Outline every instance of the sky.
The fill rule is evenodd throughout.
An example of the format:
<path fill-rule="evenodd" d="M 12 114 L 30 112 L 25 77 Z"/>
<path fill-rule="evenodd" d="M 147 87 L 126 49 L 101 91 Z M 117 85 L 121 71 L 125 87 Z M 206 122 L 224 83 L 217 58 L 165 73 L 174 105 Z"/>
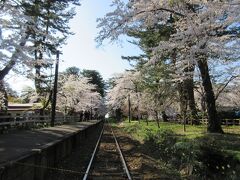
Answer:
<path fill-rule="evenodd" d="M 75 35 L 68 37 L 67 44 L 63 46 L 61 50 L 62 54 L 60 57 L 59 71 L 64 71 L 68 67 L 75 66 L 81 69 L 90 69 L 99 71 L 102 76 L 106 80 L 111 77 L 114 73 L 118 73 L 122 72 L 126 69 L 131 68 L 128 62 L 121 59 L 121 56 L 137 55 L 141 52 L 138 47 L 127 42 L 125 38 L 122 38 L 123 42 L 121 45 L 114 44 L 107 42 L 104 43 L 104 46 L 97 48 L 97 44 L 94 40 L 97 35 L 98 29 L 96 28 L 97 24 L 96 19 L 104 16 L 108 12 L 109 12 L 113 9 L 110 6 L 112 0 L 82 0 L 81 6 L 76 9 L 77 15 L 70 22 L 70 26 Z M 22 77 L 20 79 L 18 75 L 12 76 L 12 75 L 8 77 L 8 81 L 12 86 L 13 89 L 20 92 L 23 86 L 28 85 L 33 86 L 33 82 Z"/>

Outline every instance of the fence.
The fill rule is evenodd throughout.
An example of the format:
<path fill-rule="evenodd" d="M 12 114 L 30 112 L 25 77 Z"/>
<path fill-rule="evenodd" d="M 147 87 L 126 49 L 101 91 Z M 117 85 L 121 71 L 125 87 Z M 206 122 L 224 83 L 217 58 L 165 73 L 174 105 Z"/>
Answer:
<path fill-rule="evenodd" d="M 222 125 L 240 125 L 240 119 L 222 119 L 221 122 Z M 182 124 L 183 122 L 183 120 L 179 119 L 169 119 L 169 122 L 178 123 Z M 204 125 L 208 124 L 208 120 L 206 119 L 199 119 L 200 124 L 206 124 Z M 190 120 L 186 120 L 186 124 L 192 124 L 192 121 Z"/>
<path fill-rule="evenodd" d="M 9 116 L 0 116 L 0 133 L 6 130 L 15 128 L 20 127 L 27 127 L 29 128 L 41 126 L 46 126 L 50 125 L 51 120 L 51 116 L 49 115 L 41 116 L 37 115 L 25 116 L 13 116 L 7 115 Z M 76 116 L 66 116 L 60 115 L 62 116 L 56 116 L 55 119 L 55 123 L 56 125 L 60 125 L 66 123 L 76 122 L 81 120 L 80 116 L 74 115 Z"/>

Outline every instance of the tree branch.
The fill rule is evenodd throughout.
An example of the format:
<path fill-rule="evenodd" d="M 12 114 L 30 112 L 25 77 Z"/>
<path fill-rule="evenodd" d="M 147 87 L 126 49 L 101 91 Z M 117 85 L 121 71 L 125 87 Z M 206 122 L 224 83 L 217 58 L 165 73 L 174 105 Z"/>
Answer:
<path fill-rule="evenodd" d="M 216 101 L 219 96 L 224 90 L 230 82 L 234 79 L 238 77 L 239 76 L 234 76 L 232 75 L 226 83 L 221 87 L 219 87 L 215 96 L 215 99 Z"/>
<path fill-rule="evenodd" d="M 16 63 L 16 61 L 18 57 L 18 55 L 20 52 L 21 51 L 20 48 L 17 48 L 14 53 L 13 53 L 11 58 L 7 65 L 1 70 L 0 71 L 0 80 L 3 80 L 4 78 L 14 66 Z M 20 44 L 20 47 L 24 47 L 28 38 L 29 38 L 29 35 L 25 35 L 27 36 L 22 37 Z"/>
<path fill-rule="evenodd" d="M 152 9 L 147 11 L 142 10 L 144 11 L 140 11 L 135 14 L 136 15 L 137 15 L 148 12 L 162 11 L 166 11 L 179 16 L 184 17 L 185 17 L 185 15 L 175 11 L 165 8 L 160 8 L 156 9 Z"/>

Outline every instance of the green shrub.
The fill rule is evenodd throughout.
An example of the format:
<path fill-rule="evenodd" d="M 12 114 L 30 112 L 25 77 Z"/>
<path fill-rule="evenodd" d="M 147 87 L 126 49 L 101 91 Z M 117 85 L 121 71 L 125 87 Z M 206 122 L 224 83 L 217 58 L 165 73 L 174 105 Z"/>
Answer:
<path fill-rule="evenodd" d="M 166 162 L 170 160 L 174 152 L 174 150 L 173 148 L 176 141 L 177 140 L 175 134 L 170 130 L 162 130 L 160 129 L 155 132 L 150 130 L 146 130 L 145 143 L 147 147 L 151 150 L 154 156 Z"/>
<path fill-rule="evenodd" d="M 151 123 L 147 126 L 144 124 L 133 123 L 125 123 L 124 131 L 134 136 L 141 137 L 140 139 L 144 141 L 143 147 L 148 153 L 148 155 L 164 163 L 166 167 L 179 171 L 184 178 L 189 179 L 226 179 L 237 180 L 240 176 L 240 162 L 235 152 L 239 152 L 238 140 L 239 140 L 238 136 L 220 135 L 202 133 L 202 126 L 188 126 L 188 132 L 184 134 L 179 133 L 182 126 L 162 123 L 159 129 L 156 125 L 157 124 Z M 197 134 L 201 136 L 193 136 Z"/>
<path fill-rule="evenodd" d="M 141 125 L 137 124 L 132 124 L 134 125 L 131 125 L 124 127 L 124 131 L 125 131 L 130 134 L 134 134 L 138 133 L 139 130 L 140 132 L 141 127 L 142 129 Z"/>
<path fill-rule="evenodd" d="M 106 118 L 105 121 L 107 123 L 117 123 L 117 120 L 114 118 Z"/>
<path fill-rule="evenodd" d="M 151 153 L 152 157 L 159 159 L 167 165 L 179 170 L 181 174 L 190 178 L 211 179 L 217 179 L 223 177 L 226 179 L 237 179 L 237 177 L 240 177 L 240 164 L 239 160 L 235 158 L 231 155 L 225 152 L 220 150 L 222 148 L 212 139 L 208 139 L 207 142 L 205 138 L 203 141 L 199 140 L 184 139 L 186 138 L 179 137 L 170 130 L 164 130 L 152 131 L 147 129 L 145 139 L 145 145 Z"/>
<path fill-rule="evenodd" d="M 219 146 L 215 145 L 209 145 L 205 143 L 206 144 L 200 144 L 199 148 L 199 152 L 196 157 L 197 160 L 202 163 L 201 167 L 196 168 L 196 174 L 207 179 L 216 179 L 220 178 L 229 179 L 239 179 L 236 177 L 240 177 L 240 163 L 238 159 L 224 151 Z"/>

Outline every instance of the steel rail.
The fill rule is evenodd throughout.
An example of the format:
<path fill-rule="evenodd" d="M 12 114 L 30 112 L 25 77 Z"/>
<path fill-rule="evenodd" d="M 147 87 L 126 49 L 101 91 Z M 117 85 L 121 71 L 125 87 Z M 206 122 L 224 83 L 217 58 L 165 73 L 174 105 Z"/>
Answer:
<path fill-rule="evenodd" d="M 90 170 L 94 159 L 98 148 L 99 146 L 99 144 L 101 140 L 104 129 L 104 124 L 103 127 L 99 137 L 97 143 L 93 152 L 89 163 L 87 169 L 83 178 L 83 180 L 87 180 L 89 173 Z"/>
<path fill-rule="evenodd" d="M 113 131 L 111 127 L 112 134 L 114 138 L 116 145 L 120 155 L 122 163 L 124 167 L 125 173 L 127 174 L 128 180 L 132 180 L 131 176 L 129 171 L 125 160 L 123 155 L 119 144 Z"/>
<path fill-rule="evenodd" d="M 103 133 L 104 129 L 104 124 L 103 127 L 99 137 L 97 143 L 93 152 L 89 163 L 86 171 L 84 175 L 83 180 L 87 180 L 89 173 L 93 163 L 94 159 L 96 155 L 97 150 L 99 146 Z M 129 171 L 125 160 L 121 150 L 120 146 L 112 129 L 111 127 L 112 135 L 113 137 L 118 151 L 120 155 L 120 158 L 122 162 L 124 170 L 128 178 L 128 180 L 132 180 L 131 176 Z"/>

